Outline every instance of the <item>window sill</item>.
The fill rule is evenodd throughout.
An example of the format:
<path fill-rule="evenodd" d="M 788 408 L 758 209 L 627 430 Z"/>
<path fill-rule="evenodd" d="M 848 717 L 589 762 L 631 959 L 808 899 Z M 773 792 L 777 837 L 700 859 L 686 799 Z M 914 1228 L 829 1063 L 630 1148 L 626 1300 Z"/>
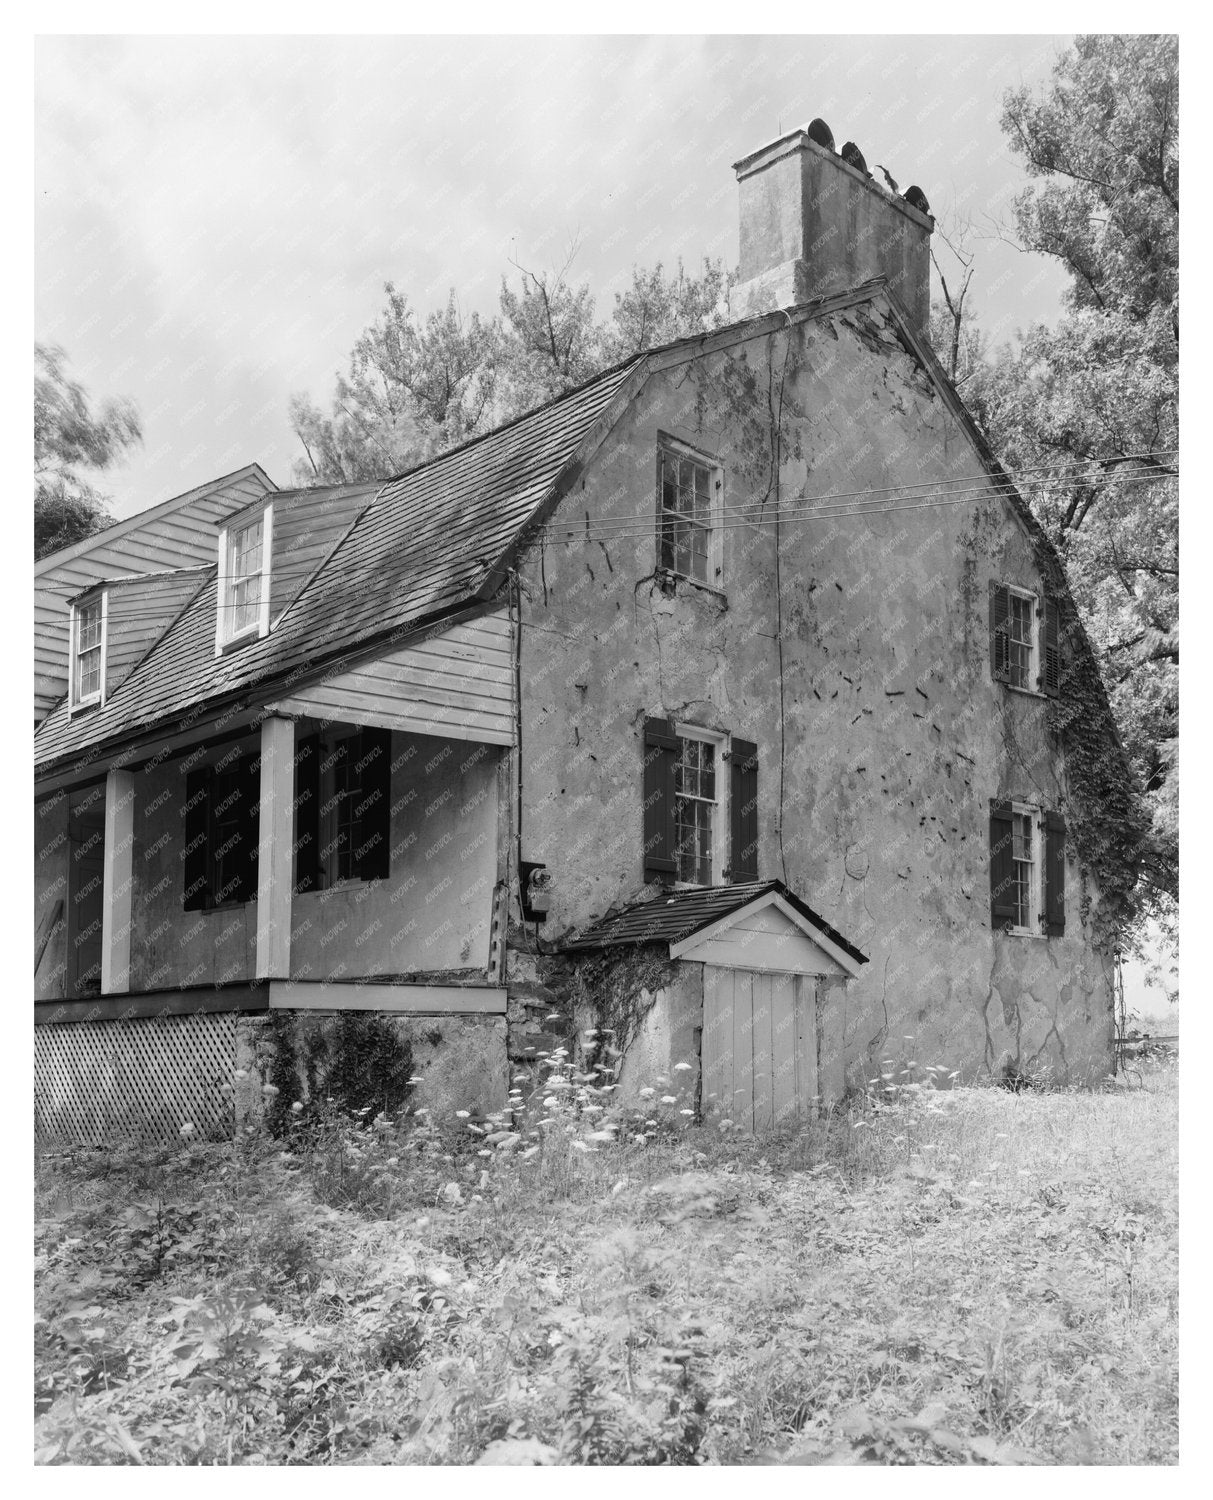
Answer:
<path fill-rule="evenodd" d="M 1021 687 L 1008 682 L 1000 684 L 1011 692 L 1043 701 L 1047 700 L 1048 695 L 1037 689 Z"/>
<path fill-rule="evenodd" d="M 87 711 L 100 709 L 103 705 L 101 695 L 97 694 L 69 705 L 68 712 L 70 718 Z"/>
<path fill-rule="evenodd" d="M 706 583 L 686 575 L 681 574 L 668 570 L 658 570 L 658 577 L 666 579 L 675 585 L 685 584 L 718 599 L 722 602 L 727 603 L 727 595 L 724 589 L 714 585 Z"/>
<path fill-rule="evenodd" d="M 221 657 L 230 653 L 249 643 L 264 638 L 259 627 L 252 627 L 216 645 L 216 656 Z"/>

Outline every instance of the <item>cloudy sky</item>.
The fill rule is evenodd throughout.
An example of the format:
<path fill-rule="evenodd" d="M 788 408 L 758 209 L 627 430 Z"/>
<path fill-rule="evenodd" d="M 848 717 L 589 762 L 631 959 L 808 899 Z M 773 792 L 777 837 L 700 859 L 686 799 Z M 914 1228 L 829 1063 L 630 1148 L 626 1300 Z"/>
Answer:
<path fill-rule="evenodd" d="M 36 337 L 64 346 L 73 372 L 94 395 L 131 395 L 143 416 L 146 445 L 103 482 L 123 516 L 255 460 L 283 485 L 300 450 L 286 418 L 292 391 L 326 399 L 356 337 L 377 312 L 389 277 L 426 313 L 456 288 L 464 309 L 492 313 L 511 257 L 536 269 L 562 262 L 571 239 L 581 242 L 573 273 L 592 284 L 605 315 L 634 263 L 737 256 L 737 191 L 731 162 L 817 114 L 905 185 L 919 183 L 944 227 L 965 216 L 988 232 L 1026 181 L 997 124 L 1004 87 L 1045 81 L 1065 37 L 595 37 L 591 38 L 43 37 L 36 48 Z M 1000 339 L 1033 320 L 1056 317 L 1063 278 L 1055 268 L 992 237 L 978 241 L 974 299 L 984 323 Z"/>

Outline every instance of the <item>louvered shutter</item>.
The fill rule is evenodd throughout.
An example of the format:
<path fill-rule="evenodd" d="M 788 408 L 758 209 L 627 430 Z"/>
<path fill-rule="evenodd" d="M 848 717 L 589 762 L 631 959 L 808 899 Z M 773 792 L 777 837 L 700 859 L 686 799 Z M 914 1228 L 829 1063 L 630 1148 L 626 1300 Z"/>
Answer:
<path fill-rule="evenodd" d="M 991 917 L 993 929 L 998 930 L 1014 925 L 1018 914 L 1014 898 L 1015 878 L 1012 807 L 1010 802 L 991 801 L 989 823 L 990 841 Z"/>
<path fill-rule="evenodd" d="M 1058 696 L 1060 691 L 1061 659 L 1058 604 L 1055 598 L 1046 597 L 1043 602 L 1043 616 L 1041 624 L 1041 647 L 1040 652 L 1041 670 L 1039 688 L 1049 696 Z"/>
<path fill-rule="evenodd" d="M 757 746 L 750 742 L 733 737 L 731 753 L 730 817 L 731 837 L 729 878 L 733 884 L 758 880 L 758 821 L 757 788 L 758 765 Z"/>
<path fill-rule="evenodd" d="M 300 740 L 295 760 L 294 821 L 295 861 L 295 891 L 299 893 L 320 889 L 320 735 L 310 733 Z"/>
<path fill-rule="evenodd" d="M 643 821 L 644 835 L 644 880 L 671 885 L 676 872 L 675 847 L 675 771 L 678 755 L 678 740 L 671 722 L 660 719 L 646 719 L 644 729 Z"/>
<path fill-rule="evenodd" d="M 391 751 L 391 731 L 386 729 L 364 727 L 360 732 L 357 744 L 358 783 L 360 790 L 356 806 L 356 836 L 355 847 L 358 879 L 388 879 L 390 869 Z"/>
<path fill-rule="evenodd" d="M 188 772 L 186 778 L 186 801 L 184 817 L 183 906 L 184 911 L 205 910 L 209 903 L 209 823 L 212 774 L 210 768 L 204 767 Z"/>
<path fill-rule="evenodd" d="M 992 675 L 995 681 L 1009 682 L 1011 677 L 1009 634 L 1010 594 L 1009 587 L 990 581 L 990 626 Z"/>
<path fill-rule="evenodd" d="M 667 520 L 664 510 L 667 503 L 670 509 L 676 508 L 676 486 L 672 475 L 667 478 L 667 456 L 659 447 L 657 458 L 656 507 L 656 518 L 658 545 L 657 552 L 658 570 L 673 571 L 675 559 L 673 527 Z M 667 497 L 667 485 L 670 492 Z"/>
<path fill-rule="evenodd" d="M 1045 911 L 1044 931 L 1047 937 L 1062 936 L 1065 930 L 1065 905 L 1064 900 L 1066 823 L 1061 813 L 1050 811 L 1045 815 L 1045 863 L 1044 867 Z"/>

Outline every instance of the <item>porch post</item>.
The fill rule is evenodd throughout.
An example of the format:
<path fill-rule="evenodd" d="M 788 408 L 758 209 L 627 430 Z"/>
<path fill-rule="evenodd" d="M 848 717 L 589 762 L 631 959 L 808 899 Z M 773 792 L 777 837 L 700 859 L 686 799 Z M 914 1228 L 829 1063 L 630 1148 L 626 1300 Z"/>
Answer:
<path fill-rule="evenodd" d="M 122 993 L 129 989 L 130 973 L 132 895 L 132 863 L 135 789 L 133 772 L 122 769 L 110 769 L 106 778 L 103 862 L 101 989 L 103 994 Z"/>
<path fill-rule="evenodd" d="M 256 953 L 256 979 L 289 979 L 293 870 L 294 724 L 290 718 L 268 717 L 261 724 L 261 756 Z"/>

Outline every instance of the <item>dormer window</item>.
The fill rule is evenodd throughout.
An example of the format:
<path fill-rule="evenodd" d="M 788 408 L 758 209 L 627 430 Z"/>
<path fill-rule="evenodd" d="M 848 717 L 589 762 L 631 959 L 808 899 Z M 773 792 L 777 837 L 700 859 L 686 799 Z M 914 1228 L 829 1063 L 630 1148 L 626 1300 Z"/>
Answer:
<path fill-rule="evenodd" d="M 84 602 L 74 605 L 72 611 L 72 652 L 70 708 L 75 709 L 101 703 L 104 696 L 104 664 L 106 605 L 106 595 L 103 591 Z"/>
<path fill-rule="evenodd" d="M 216 654 L 237 641 L 262 636 L 269 631 L 269 578 L 272 535 L 272 509 L 268 506 L 256 515 L 221 531 L 219 542 L 219 614 L 216 631 Z"/>

